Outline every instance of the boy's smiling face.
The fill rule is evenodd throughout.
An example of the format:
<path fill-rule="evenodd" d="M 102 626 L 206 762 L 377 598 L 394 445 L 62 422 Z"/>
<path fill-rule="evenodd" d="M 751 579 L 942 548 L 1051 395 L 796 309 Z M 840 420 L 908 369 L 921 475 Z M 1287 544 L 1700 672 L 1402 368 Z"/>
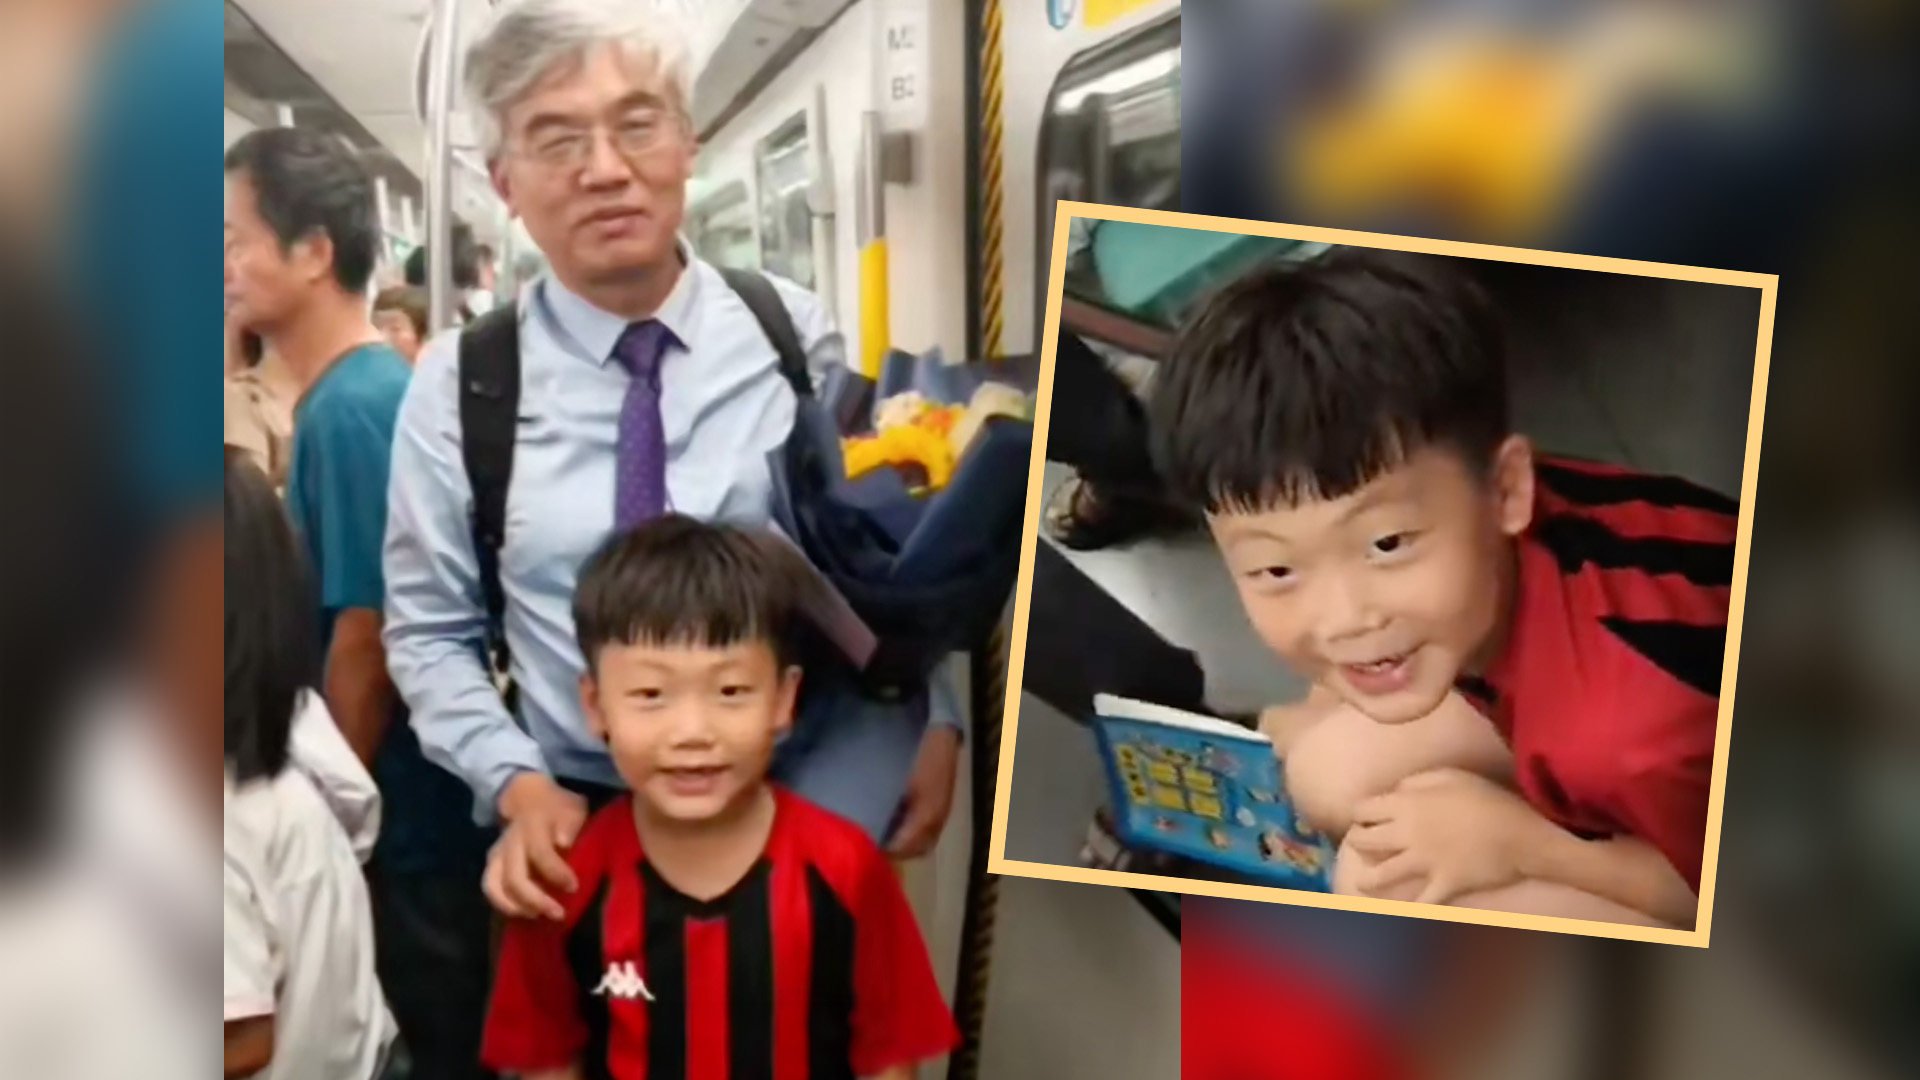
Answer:
<path fill-rule="evenodd" d="M 1333 499 L 1304 499 L 1256 510 L 1222 509 L 1208 518 L 1252 623 L 1263 641 L 1299 673 L 1323 685 L 1379 723 L 1404 723 L 1436 709 L 1460 675 L 1482 661 L 1496 639 L 1509 593 L 1511 542 L 1530 523 L 1533 499 L 1532 455 L 1526 440 L 1515 435 L 1501 444 L 1485 477 L 1477 474 L 1460 454 L 1438 444 L 1421 447 L 1353 492 Z"/>
<path fill-rule="evenodd" d="M 685 643 L 610 643 L 599 648 L 591 673 L 582 680 L 582 695 L 591 730 L 608 742 L 618 772 L 653 815 L 682 824 L 711 821 L 745 804 L 767 774 L 777 738 L 790 727 L 800 676 L 798 667 L 782 668 L 772 647 L 766 641 L 745 639 L 724 645 Z"/>

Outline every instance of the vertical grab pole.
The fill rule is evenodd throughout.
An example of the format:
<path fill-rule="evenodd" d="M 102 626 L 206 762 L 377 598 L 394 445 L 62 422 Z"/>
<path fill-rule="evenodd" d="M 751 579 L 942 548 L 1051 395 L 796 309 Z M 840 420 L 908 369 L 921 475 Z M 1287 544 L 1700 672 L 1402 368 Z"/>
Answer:
<path fill-rule="evenodd" d="M 828 143 L 827 108 L 824 82 L 815 85 L 808 120 L 810 153 L 813 159 L 807 198 L 810 212 L 812 246 L 814 251 L 815 287 L 827 310 L 838 317 L 840 296 L 836 219 L 837 205 L 833 164 Z"/>
<path fill-rule="evenodd" d="M 450 205 L 452 172 L 451 129 L 457 22 L 459 0 L 436 0 L 433 7 L 428 78 L 428 140 L 426 158 L 427 257 L 430 323 L 433 332 L 449 327 L 453 320 L 454 304 L 451 261 L 452 214 Z"/>
<path fill-rule="evenodd" d="M 384 269 L 393 265 L 393 237 L 396 232 L 393 213 L 390 208 L 391 198 L 387 177 L 383 174 L 375 175 L 376 214 L 379 232 L 378 262 Z"/>

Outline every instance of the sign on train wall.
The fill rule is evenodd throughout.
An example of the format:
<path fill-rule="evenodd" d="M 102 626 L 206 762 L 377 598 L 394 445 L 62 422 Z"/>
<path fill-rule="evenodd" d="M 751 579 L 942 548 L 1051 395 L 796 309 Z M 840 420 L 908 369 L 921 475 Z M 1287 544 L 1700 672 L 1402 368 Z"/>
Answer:
<path fill-rule="evenodd" d="M 927 0 L 884 0 L 881 6 L 880 35 L 881 55 L 879 101 L 888 130 L 923 130 L 928 121 L 929 65 Z"/>

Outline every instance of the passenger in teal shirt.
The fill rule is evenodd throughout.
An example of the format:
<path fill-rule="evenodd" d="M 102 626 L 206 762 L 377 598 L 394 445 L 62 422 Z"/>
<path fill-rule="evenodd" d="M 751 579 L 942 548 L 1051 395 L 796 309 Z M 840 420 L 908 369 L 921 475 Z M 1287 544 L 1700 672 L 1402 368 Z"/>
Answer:
<path fill-rule="evenodd" d="M 381 552 L 386 522 L 386 492 L 394 427 L 412 369 L 383 341 L 356 347 L 331 364 L 300 400 L 295 413 L 294 443 L 286 495 L 290 512 L 309 553 L 320 603 L 321 640 L 328 648 L 341 614 L 357 609 L 379 611 L 384 593 Z M 371 767 L 383 795 L 384 820 L 375 854 L 378 872 L 463 874 L 482 865 L 488 833 L 473 824 L 471 796 L 460 780 L 424 758 L 398 699 Z"/>
<path fill-rule="evenodd" d="M 411 1080 L 475 1077 L 489 975 L 489 912 L 479 886 L 490 836 L 474 823 L 472 796 L 462 781 L 424 758 L 390 679 L 381 635 L 385 590 L 382 561 L 393 434 L 412 371 L 372 326 L 368 293 L 379 246 L 372 181 L 350 152 L 332 136 L 292 127 L 253 132 L 234 145 L 227 156 L 226 297 L 230 320 L 258 334 L 300 384 L 286 497 L 311 563 L 325 663 L 323 691 L 329 710 L 355 751 L 368 761 L 382 797 L 382 823 L 368 871 L 380 979 L 401 1032 Z"/>
<path fill-rule="evenodd" d="M 396 416 L 410 376 L 410 368 L 392 348 L 381 343 L 358 346 L 334 361 L 300 399 L 295 411 L 295 434 L 286 496 L 291 514 L 303 533 L 313 562 L 321 608 L 323 642 L 329 642 L 339 613 L 356 608 L 380 611 L 385 593 L 380 560 L 386 516 L 385 500 L 367 496 L 386 488 Z"/>

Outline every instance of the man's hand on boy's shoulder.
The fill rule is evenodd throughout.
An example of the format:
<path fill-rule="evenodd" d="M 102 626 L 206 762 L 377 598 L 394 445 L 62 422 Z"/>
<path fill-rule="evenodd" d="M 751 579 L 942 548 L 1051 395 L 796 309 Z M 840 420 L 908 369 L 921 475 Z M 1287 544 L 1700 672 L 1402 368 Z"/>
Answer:
<path fill-rule="evenodd" d="M 498 808 L 505 824 L 499 837 L 489 854 L 482 887 L 491 905 L 508 917 L 564 919 L 566 913 L 558 897 L 579 887 L 564 852 L 575 842 L 588 817 L 586 801 L 539 772 L 523 772 L 510 781 L 500 798 Z"/>
<path fill-rule="evenodd" d="M 1426 879 L 1416 902 L 1445 903 L 1463 894 L 1502 887 L 1522 879 L 1527 847 L 1549 838 L 1544 833 L 1555 828 L 1515 792 L 1465 770 L 1441 769 L 1410 777 L 1390 792 L 1359 803 L 1347 842 L 1375 863 L 1358 884 L 1364 892 L 1377 893 L 1414 878 Z"/>

